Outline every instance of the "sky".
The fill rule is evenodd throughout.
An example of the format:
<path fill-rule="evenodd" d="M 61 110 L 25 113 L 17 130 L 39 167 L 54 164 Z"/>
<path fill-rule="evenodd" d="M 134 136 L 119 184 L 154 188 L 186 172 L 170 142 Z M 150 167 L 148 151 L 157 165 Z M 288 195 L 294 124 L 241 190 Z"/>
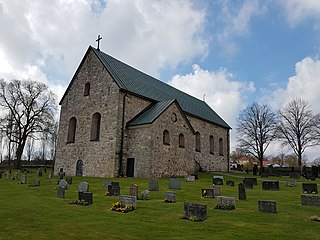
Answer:
<path fill-rule="evenodd" d="M 236 148 L 236 120 L 239 112 L 253 102 L 270 105 L 273 109 L 277 110 L 296 97 L 306 100 L 311 106 L 314 113 L 320 113 L 319 95 L 320 83 L 320 0 L 199 0 L 195 1 L 183 0 L 109 0 L 0 0 L 0 78 L 7 80 L 17 79 L 24 80 L 29 79 L 44 82 L 55 92 L 60 100 L 89 45 L 96 47 L 97 36 L 101 34 L 100 50 L 199 99 L 203 100 L 217 112 L 231 127 L 231 150 Z M 269 149 L 269 155 L 291 151 L 275 145 Z M 319 149 L 308 149 L 307 158 L 319 157 Z"/>

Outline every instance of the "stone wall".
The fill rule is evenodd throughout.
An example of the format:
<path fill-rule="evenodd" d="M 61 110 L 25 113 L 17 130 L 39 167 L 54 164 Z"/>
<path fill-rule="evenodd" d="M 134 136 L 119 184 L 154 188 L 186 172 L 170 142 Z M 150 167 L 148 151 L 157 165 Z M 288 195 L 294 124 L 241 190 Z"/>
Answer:
<path fill-rule="evenodd" d="M 55 166 L 56 173 L 62 167 L 67 175 L 75 175 L 76 167 L 76 163 L 80 158 L 83 162 L 83 175 L 88 176 L 97 176 L 114 177 L 116 158 L 115 154 L 116 150 L 117 130 L 119 98 L 119 90 L 116 84 L 92 51 L 89 51 L 69 87 L 66 94 L 61 103 L 61 112 L 59 126 L 58 142 Z M 100 137 L 100 141 L 90 141 L 90 136 L 92 115 L 97 112 L 101 114 Z M 73 117 L 77 118 L 77 123 L 75 135 L 75 143 L 67 143 L 67 139 L 69 120 Z M 89 82 L 90 84 L 90 94 L 84 97 L 84 85 Z"/>
<path fill-rule="evenodd" d="M 194 151 L 196 160 L 204 171 L 221 171 L 228 172 L 229 152 L 229 130 L 212 123 L 206 122 L 194 117 L 188 116 L 188 118 L 195 131 L 200 133 L 201 145 L 200 152 Z M 210 135 L 212 135 L 214 139 L 214 149 L 213 153 L 210 153 Z M 220 155 L 219 150 L 219 139 L 222 138 L 223 142 L 223 153 L 224 154 Z M 195 150 L 195 144 L 193 148 Z"/>

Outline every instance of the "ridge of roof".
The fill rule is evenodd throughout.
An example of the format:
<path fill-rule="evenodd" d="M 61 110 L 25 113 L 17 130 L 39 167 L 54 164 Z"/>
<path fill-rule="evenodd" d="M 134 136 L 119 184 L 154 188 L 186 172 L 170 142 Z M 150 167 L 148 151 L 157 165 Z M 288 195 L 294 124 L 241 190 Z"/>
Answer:
<path fill-rule="evenodd" d="M 231 128 L 219 115 L 204 102 L 155 78 L 139 70 L 128 65 L 105 53 L 90 46 L 89 48 L 95 53 L 119 87 L 121 89 L 154 101 L 161 102 L 168 101 L 174 99 L 176 99 L 184 112 L 202 119 L 216 124 L 229 129 Z"/>

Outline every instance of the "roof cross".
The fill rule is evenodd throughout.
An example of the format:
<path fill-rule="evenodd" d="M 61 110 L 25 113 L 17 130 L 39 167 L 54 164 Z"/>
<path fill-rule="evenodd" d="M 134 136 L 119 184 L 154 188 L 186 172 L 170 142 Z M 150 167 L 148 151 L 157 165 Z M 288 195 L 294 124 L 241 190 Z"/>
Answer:
<path fill-rule="evenodd" d="M 98 39 L 95 41 L 98 42 L 97 50 L 100 51 L 99 44 L 100 46 L 100 40 L 103 38 L 99 35 L 98 34 Z"/>

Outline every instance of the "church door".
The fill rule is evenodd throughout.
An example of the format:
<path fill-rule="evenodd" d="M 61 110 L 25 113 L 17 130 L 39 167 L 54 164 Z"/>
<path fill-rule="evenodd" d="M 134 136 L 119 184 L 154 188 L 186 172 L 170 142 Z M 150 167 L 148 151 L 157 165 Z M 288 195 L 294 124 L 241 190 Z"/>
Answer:
<path fill-rule="evenodd" d="M 128 158 L 127 161 L 127 165 L 126 176 L 129 177 L 134 177 L 134 165 L 135 159 L 133 158 Z"/>
<path fill-rule="evenodd" d="M 82 176 L 83 174 L 83 161 L 82 160 L 78 160 L 76 164 L 76 176 Z"/>

